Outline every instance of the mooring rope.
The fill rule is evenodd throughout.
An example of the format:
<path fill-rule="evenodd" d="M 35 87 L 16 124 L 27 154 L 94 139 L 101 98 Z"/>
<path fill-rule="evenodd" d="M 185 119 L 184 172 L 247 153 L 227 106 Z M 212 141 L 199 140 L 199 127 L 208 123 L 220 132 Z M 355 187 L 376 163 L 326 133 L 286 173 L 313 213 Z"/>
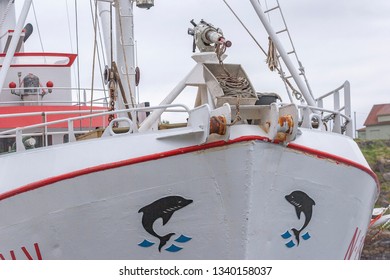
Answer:
<path fill-rule="evenodd" d="M 216 76 L 216 77 L 223 91 L 225 96 L 234 97 L 240 97 L 244 98 L 253 97 L 254 95 L 253 89 L 252 89 L 248 80 L 244 77 L 234 77 L 230 75 L 221 74 L 223 75 L 221 75 Z"/>

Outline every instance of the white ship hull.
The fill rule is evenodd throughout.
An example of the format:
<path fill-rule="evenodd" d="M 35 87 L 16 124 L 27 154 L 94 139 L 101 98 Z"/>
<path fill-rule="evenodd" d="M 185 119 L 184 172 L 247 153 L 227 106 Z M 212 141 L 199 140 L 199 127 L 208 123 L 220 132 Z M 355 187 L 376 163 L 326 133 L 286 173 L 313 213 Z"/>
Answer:
<path fill-rule="evenodd" d="M 7 259 L 354 259 L 359 257 L 370 220 L 370 213 L 377 195 L 377 187 L 375 176 L 350 138 L 335 134 L 304 130 L 302 135 L 287 146 L 270 142 L 259 134 L 259 127 L 246 125 L 232 128 L 230 140 L 197 145 L 192 137 L 182 137 L 160 141 L 150 133 L 119 136 L 105 139 L 77 142 L 55 147 L 32 150 L 3 157 L 0 163 L 1 182 L 0 225 L 0 258 Z M 79 162 L 80 151 L 84 151 L 85 158 Z M 166 244 L 159 238 L 168 235 Z M 293 232 L 302 229 L 296 236 Z"/>

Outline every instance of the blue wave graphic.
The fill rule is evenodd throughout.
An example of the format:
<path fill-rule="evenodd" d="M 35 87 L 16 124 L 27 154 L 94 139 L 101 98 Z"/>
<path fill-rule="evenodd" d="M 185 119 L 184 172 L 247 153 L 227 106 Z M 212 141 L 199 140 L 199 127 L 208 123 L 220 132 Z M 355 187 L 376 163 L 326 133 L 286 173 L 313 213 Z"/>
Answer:
<path fill-rule="evenodd" d="M 183 249 L 183 248 L 177 246 L 173 244 L 168 248 L 164 250 L 167 250 L 165 251 L 173 252 L 177 252 Z"/>
<path fill-rule="evenodd" d="M 311 237 L 308 232 L 306 233 L 301 237 L 305 240 L 308 240 L 310 237 L 311 239 Z"/>
<path fill-rule="evenodd" d="M 191 240 L 193 238 L 188 237 L 184 235 L 182 235 L 176 239 L 174 240 L 177 242 L 181 243 L 185 243 Z"/>
<path fill-rule="evenodd" d="M 137 245 L 145 248 L 146 248 L 150 247 L 156 243 L 154 243 L 149 241 L 145 239 L 146 240 L 144 240 L 140 243 Z"/>
<path fill-rule="evenodd" d="M 291 248 L 295 246 L 295 244 L 291 239 L 289 242 L 285 244 L 288 248 Z"/>
<path fill-rule="evenodd" d="M 285 233 L 280 236 L 284 239 L 287 239 L 291 237 L 292 235 L 288 232 L 290 231 L 286 231 Z"/>

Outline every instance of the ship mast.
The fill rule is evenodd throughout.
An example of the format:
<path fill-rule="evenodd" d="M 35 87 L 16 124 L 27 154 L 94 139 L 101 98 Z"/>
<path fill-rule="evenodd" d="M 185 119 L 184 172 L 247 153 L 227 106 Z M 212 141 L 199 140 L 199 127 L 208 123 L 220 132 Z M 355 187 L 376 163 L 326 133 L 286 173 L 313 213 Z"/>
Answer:
<path fill-rule="evenodd" d="M 133 10 L 133 0 L 115 0 L 116 16 L 116 36 L 117 40 L 116 47 L 118 71 L 122 82 L 125 96 L 129 107 L 135 107 L 135 100 L 134 96 L 135 90 L 135 46 L 134 33 Z M 118 105 L 118 109 L 125 109 L 125 101 L 123 100 L 121 95 L 119 95 L 120 101 Z"/>
<path fill-rule="evenodd" d="M 136 85 L 135 45 L 134 32 L 133 8 L 135 2 L 137 7 L 149 9 L 154 6 L 154 0 L 99 0 L 98 5 L 99 13 L 102 21 L 104 41 L 105 41 L 106 56 L 111 63 L 115 60 L 117 67 L 117 74 L 119 77 L 121 85 L 120 88 L 122 94 L 118 94 L 118 100 L 116 103 L 116 108 L 120 110 L 130 108 L 134 108 L 137 106 L 135 97 Z M 112 37 L 111 23 L 111 11 L 110 4 L 115 8 L 116 52 L 116 56 L 112 57 L 112 45 L 111 41 Z M 132 119 L 136 120 L 135 112 L 132 112 Z"/>

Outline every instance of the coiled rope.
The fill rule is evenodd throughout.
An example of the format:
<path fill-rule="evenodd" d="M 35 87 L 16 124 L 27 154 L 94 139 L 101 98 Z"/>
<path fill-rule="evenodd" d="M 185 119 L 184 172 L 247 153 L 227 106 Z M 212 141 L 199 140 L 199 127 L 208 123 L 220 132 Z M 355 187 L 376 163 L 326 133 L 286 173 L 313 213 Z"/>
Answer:
<path fill-rule="evenodd" d="M 246 98 L 253 97 L 254 95 L 253 89 L 252 89 L 248 80 L 244 77 L 234 77 L 229 74 L 229 75 L 222 74 L 217 76 L 216 77 L 223 91 L 225 96 L 234 97 Z"/>
<path fill-rule="evenodd" d="M 234 77 L 225 67 L 222 60 L 222 55 L 226 52 L 226 47 L 223 43 L 215 44 L 215 51 L 220 64 L 223 69 L 225 74 L 216 75 L 216 78 L 220 85 L 223 91 L 225 96 L 234 97 L 251 97 L 256 96 L 252 89 L 248 80 L 244 77 Z"/>

